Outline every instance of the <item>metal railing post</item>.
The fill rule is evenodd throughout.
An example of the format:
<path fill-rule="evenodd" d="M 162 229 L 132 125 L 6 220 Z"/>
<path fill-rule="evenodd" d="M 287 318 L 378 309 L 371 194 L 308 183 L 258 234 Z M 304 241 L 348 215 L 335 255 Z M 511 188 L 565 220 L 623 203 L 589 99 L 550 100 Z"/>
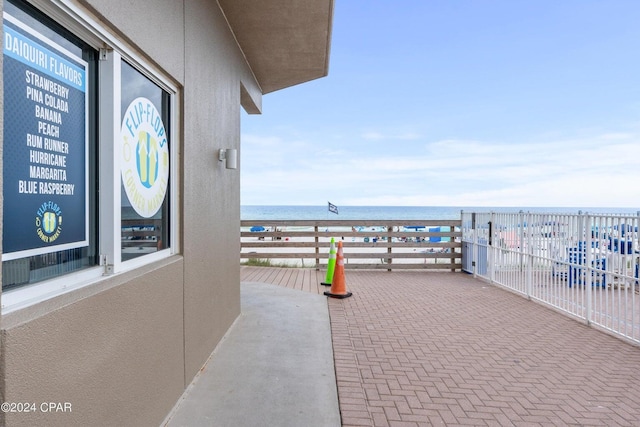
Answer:
<path fill-rule="evenodd" d="M 526 286 L 526 295 L 528 299 L 531 299 L 533 283 L 532 282 L 533 269 L 534 257 L 532 237 L 532 230 L 531 213 L 529 212 L 526 216 L 527 231 L 526 235 L 527 241 L 527 253 Z"/>
<path fill-rule="evenodd" d="M 490 222 L 487 243 L 487 250 L 488 268 L 489 278 L 491 283 L 495 283 L 495 256 L 493 246 L 493 230 L 495 222 L 495 213 L 491 212 L 490 216 L 491 220 Z"/>
<path fill-rule="evenodd" d="M 591 221 L 589 213 L 585 212 L 582 223 L 582 230 L 585 234 L 584 244 L 586 277 L 584 286 L 585 286 L 586 297 L 585 318 L 588 325 L 592 322 L 592 310 L 593 288 L 593 277 L 595 270 L 593 263 L 592 248 L 592 242 Z"/>
<path fill-rule="evenodd" d="M 519 231 L 518 236 L 519 238 L 518 245 L 519 269 L 522 273 L 524 265 L 524 223 L 523 219 L 524 213 L 521 209 L 518 215 L 518 221 Z"/>

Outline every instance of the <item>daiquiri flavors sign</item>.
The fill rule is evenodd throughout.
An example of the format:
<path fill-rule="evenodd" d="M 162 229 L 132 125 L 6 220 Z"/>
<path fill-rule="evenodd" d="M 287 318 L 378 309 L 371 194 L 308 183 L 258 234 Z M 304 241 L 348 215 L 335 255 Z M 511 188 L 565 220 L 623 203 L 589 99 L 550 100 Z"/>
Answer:
<path fill-rule="evenodd" d="M 86 83 L 87 63 L 5 12 L 3 16 L 4 137 L 3 162 L 3 251 L 2 260 L 6 260 L 88 245 L 88 223 L 87 88 Z"/>
<path fill-rule="evenodd" d="M 133 208 L 141 217 L 149 218 L 155 215 L 161 207 L 167 192 L 169 172 L 169 156 L 167 136 L 160 113 L 149 99 L 139 96 L 130 103 L 124 115 L 121 128 L 122 165 L 121 173 L 125 191 Z"/>

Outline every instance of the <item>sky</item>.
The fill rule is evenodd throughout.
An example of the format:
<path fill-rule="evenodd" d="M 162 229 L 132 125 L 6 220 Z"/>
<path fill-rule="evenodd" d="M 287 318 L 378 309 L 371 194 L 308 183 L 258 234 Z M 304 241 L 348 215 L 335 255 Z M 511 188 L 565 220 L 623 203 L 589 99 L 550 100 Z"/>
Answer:
<path fill-rule="evenodd" d="M 320 205 L 383 206 L 640 207 L 640 0 L 335 0 L 328 76 L 263 96 L 262 115 L 242 115 L 240 162 L 242 205 Z"/>

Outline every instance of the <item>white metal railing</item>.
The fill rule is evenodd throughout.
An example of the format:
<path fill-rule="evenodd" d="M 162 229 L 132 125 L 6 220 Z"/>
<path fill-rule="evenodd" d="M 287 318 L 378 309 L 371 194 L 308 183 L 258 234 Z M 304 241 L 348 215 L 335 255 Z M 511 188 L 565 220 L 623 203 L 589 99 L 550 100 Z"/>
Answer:
<path fill-rule="evenodd" d="M 539 213 L 520 212 L 514 213 L 462 212 L 462 269 L 531 299 L 551 306 L 563 312 L 636 343 L 640 343 L 640 290 L 638 273 L 640 261 L 639 232 L 640 213 L 635 216 L 623 215 Z"/>

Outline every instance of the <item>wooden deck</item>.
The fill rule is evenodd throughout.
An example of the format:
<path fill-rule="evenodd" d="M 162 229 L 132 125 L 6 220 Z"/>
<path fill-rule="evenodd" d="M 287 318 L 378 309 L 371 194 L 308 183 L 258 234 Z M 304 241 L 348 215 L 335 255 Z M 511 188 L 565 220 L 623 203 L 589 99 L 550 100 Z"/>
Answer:
<path fill-rule="evenodd" d="M 330 288 L 319 284 L 324 281 L 326 272 L 323 270 L 317 270 L 314 268 L 287 268 L 265 267 L 241 266 L 241 282 L 252 282 L 267 283 L 318 294 L 322 294 Z"/>

